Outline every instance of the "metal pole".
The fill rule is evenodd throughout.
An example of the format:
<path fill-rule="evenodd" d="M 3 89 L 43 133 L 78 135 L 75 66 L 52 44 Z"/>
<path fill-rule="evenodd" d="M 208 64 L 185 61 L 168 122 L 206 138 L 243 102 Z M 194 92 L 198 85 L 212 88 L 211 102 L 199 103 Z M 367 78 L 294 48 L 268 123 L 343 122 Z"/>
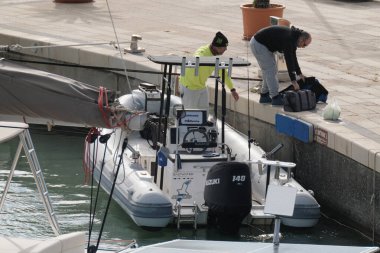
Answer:
<path fill-rule="evenodd" d="M 216 78 L 215 81 L 214 99 L 214 117 L 216 123 L 218 108 L 217 108 L 218 106 L 218 78 Z"/>
<path fill-rule="evenodd" d="M 225 141 L 225 124 L 226 106 L 226 98 L 225 81 L 225 70 L 223 67 L 222 72 L 222 134 L 222 142 L 224 145 Z M 224 153 L 224 147 L 222 150 L 222 153 Z"/>
<path fill-rule="evenodd" d="M 275 218 L 275 222 L 273 238 L 273 244 L 276 246 L 278 246 L 280 242 L 280 228 L 281 220 L 280 218 L 276 216 Z"/>
<path fill-rule="evenodd" d="M 160 139 L 162 129 L 161 129 L 162 124 L 161 124 L 163 116 L 164 118 L 165 116 L 165 121 L 167 120 L 166 111 L 168 110 L 168 106 L 165 107 L 165 115 L 162 114 L 164 114 L 163 110 L 164 104 L 165 87 L 165 82 L 167 82 L 167 77 L 169 74 L 169 80 L 170 78 L 170 73 L 168 74 L 168 64 L 164 64 L 164 73 L 162 83 L 161 99 L 160 112 L 158 130 L 158 135 Z M 160 187 L 161 191 L 163 187 L 164 166 L 161 166 Z M 158 169 L 158 157 L 157 152 L 158 154 L 158 150 L 157 148 L 156 155 L 156 165 Z M 170 89 L 170 81 L 166 84 L 168 85 L 167 89 Z M 172 66 L 171 64 L 169 67 L 171 73 Z M 168 101 L 168 96 L 166 102 L 167 104 L 171 101 Z M 156 177 L 157 179 L 157 171 L 159 170 L 156 170 Z M 165 124 L 165 129 L 167 125 Z M 169 108 L 170 106 L 171 105 L 169 103 Z M 170 96 L 169 94 L 169 98 L 170 100 Z M 166 130 L 164 130 L 165 132 L 166 134 Z M 165 138 L 164 141 L 165 143 Z"/>
<path fill-rule="evenodd" d="M 15 168 L 17 165 L 20 155 L 22 148 L 22 146 L 21 139 L 19 143 L 12 163 L 12 166 L 9 173 L 7 182 L 6 183 L 3 193 L 0 203 L 0 211 L 2 210 L 5 200 L 7 194 L 14 174 Z"/>
<path fill-rule="evenodd" d="M 167 72 L 167 64 L 164 64 L 164 71 L 162 79 L 161 93 L 160 102 L 159 122 L 158 129 L 158 134 L 160 137 L 161 127 L 161 123 L 163 115 L 164 104 L 164 100 L 165 88 Z M 158 158 L 157 154 L 158 150 L 157 148 L 156 153 L 155 172 L 156 172 L 154 178 L 154 183 L 157 183 L 158 173 Z"/>

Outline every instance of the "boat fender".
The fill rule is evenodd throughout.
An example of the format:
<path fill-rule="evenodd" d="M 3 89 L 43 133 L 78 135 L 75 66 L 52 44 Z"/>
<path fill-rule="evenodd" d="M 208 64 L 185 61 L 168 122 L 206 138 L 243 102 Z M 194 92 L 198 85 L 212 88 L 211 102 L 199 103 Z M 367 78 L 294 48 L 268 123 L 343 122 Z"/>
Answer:
<path fill-rule="evenodd" d="M 107 142 L 111 135 L 109 134 L 104 134 L 106 135 L 101 135 L 99 139 L 100 143 L 104 143 L 103 144 Z"/>

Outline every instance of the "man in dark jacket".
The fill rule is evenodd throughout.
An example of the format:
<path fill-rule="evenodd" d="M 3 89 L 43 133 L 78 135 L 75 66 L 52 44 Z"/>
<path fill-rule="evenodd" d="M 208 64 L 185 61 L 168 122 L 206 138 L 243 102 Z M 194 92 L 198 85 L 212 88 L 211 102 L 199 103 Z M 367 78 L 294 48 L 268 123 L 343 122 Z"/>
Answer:
<path fill-rule="evenodd" d="M 299 90 L 299 85 L 297 83 L 297 77 L 303 79 L 304 77 L 299 66 L 296 53 L 297 48 L 303 48 L 307 46 L 311 43 L 312 39 L 310 34 L 293 26 L 291 28 L 284 26 L 269 26 L 258 31 L 252 38 L 250 42 L 251 49 L 258 62 L 259 65 L 262 71 L 263 81 L 259 103 L 272 103 L 272 105 L 283 105 L 283 100 L 278 91 L 279 87 L 277 76 L 277 68 L 275 56 L 274 52 L 279 52 L 284 54 L 289 75 L 293 86 L 295 90 Z"/>

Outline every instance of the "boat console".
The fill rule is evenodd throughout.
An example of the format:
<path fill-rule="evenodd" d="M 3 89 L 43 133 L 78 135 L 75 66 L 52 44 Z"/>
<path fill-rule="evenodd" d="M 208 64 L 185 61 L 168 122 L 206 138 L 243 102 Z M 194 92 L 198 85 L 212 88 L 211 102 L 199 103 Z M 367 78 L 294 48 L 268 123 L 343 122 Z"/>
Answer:
<path fill-rule="evenodd" d="M 170 133 L 169 139 L 169 144 L 175 145 L 175 150 L 179 149 L 179 151 L 187 151 L 188 153 L 195 154 L 203 153 L 205 151 L 209 148 L 213 148 L 217 147 L 217 138 L 218 134 L 213 122 L 207 121 L 207 110 L 187 109 L 177 109 L 176 112 L 177 119 L 176 124 L 169 129 Z"/>

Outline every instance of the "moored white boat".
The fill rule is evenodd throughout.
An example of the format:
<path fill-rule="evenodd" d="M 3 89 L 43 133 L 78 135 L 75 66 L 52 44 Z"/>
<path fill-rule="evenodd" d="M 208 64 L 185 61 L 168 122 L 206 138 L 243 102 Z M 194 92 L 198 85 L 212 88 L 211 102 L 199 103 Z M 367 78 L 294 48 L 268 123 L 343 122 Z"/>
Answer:
<path fill-rule="evenodd" d="M 96 156 L 88 155 L 89 159 L 96 160 L 96 167 L 89 163 L 88 167 L 95 170 L 95 176 L 102 177 L 101 186 L 110 193 L 115 189 L 113 197 L 127 212 L 139 226 L 151 228 L 165 227 L 170 221 L 177 222 L 177 227 L 182 223 L 207 224 L 209 206 L 205 204 L 204 191 L 207 174 L 211 168 L 219 163 L 239 162 L 248 164 L 254 159 L 262 158 L 266 153 L 254 143 L 248 150 L 248 138 L 225 125 L 223 113 L 220 121 L 209 122 L 205 111 L 182 110 L 180 98 L 171 95 L 170 85 L 165 90 L 164 94 L 149 85 L 119 98 L 117 106 L 113 108 L 108 107 L 108 100 L 113 96 L 102 89 L 99 91 L 88 85 L 73 80 L 26 68 L 21 68 L 2 59 L 4 81 L 2 85 L 6 90 L 11 89 L 15 96 L 6 103 L 6 96 L 3 101 L 3 113 L 42 117 L 52 117 L 74 122 L 113 127 L 109 129 L 103 128 L 101 135 L 110 137 L 107 142 L 102 142 L 109 138 L 99 136 L 97 149 L 89 148 Z M 319 206 L 310 193 L 300 186 L 290 175 L 282 170 L 274 179 L 276 169 L 267 170 L 265 163 L 260 170 L 258 165 L 249 165 L 251 199 L 243 204 L 252 207 L 249 218 L 268 217 L 261 212 L 264 204 L 267 184 L 274 180 L 297 188 L 300 194 L 297 203 L 296 216 L 282 220 L 285 224 L 293 226 L 313 226 L 319 219 Z M 247 66 L 249 62 L 238 58 L 228 58 L 206 57 L 198 59 L 185 59 L 175 56 L 168 57 L 150 57 L 153 62 L 181 65 L 193 64 L 182 68 L 199 66 L 214 66 L 224 71 L 235 66 Z M 21 89 L 26 89 L 37 96 L 33 83 L 38 80 L 39 88 L 52 98 L 49 105 L 39 106 L 27 100 L 21 107 L 16 101 L 25 100 L 24 94 L 16 93 Z M 53 103 L 56 99 L 62 103 L 76 101 L 75 107 L 85 107 L 77 115 L 73 109 L 68 112 L 66 108 Z M 229 194 L 230 200 L 226 199 L 217 204 L 235 206 L 231 201 L 237 199 Z M 123 125 L 115 124 L 115 119 L 122 119 Z M 120 177 L 115 180 L 116 169 L 120 170 Z M 166 106 L 165 99 L 171 100 L 171 106 Z M 160 151 L 152 148 L 157 146 L 163 147 Z M 273 180 L 266 181 L 267 173 Z M 124 154 L 121 163 L 119 154 Z M 125 141 L 125 152 L 121 150 Z M 105 162 L 102 171 L 103 157 Z M 55 89 L 62 91 L 58 94 Z M 23 77 L 19 81 L 17 76 Z"/>
<path fill-rule="evenodd" d="M 283 217 L 283 224 L 296 227 L 312 227 L 318 222 L 320 215 L 320 209 L 319 205 L 310 192 L 304 189 L 292 176 L 291 169 L 295 164 L 285 170 L 279 167 L 266 165 L 265 161 L 270 162 L 265 158 L 266 154 L 258 145 L 254 144 L 248 150 L 248 138 L 230 127 L 224 123 L 224 143 L 221 139 L 222 122 L 218 120 L 215 124 L 207 121 L 206 112 L 197 110 L 182 110 L 180 98 L 171 96 L 170 116 L 166 128 L 161 123 L 162 129 L 158 130 L 160 120 L 158 116 L 160 105 L 158 98 L 162 95 L 154 86 L 147 86 L 121 97 L 119 101 L 125 108 L 143 110 L 150 107 L 151 110 L 147 120 L 139 125 L 140 120 L 137 115 L 131 123 L 136 128 L 134 131 L 122 129 L 101 129 L 97 140 L 103 138 L 103 142 L 94 141 L 88 148 L 89 167 L 94 166 L 97 181 L 100 177 L 100 171 L 103 171 L 100 184 L 108 193 L 119 162 L 121 162 L 118 178 L 116 182 L 114 199 L 125 209 L 137 225 L 148 228 L 155 228 L 164 227 L 170 222 L 176 222 L 179 228 L 181 223 L 186 223 L 206 225 L 209 220 L 209 208 L 205 202 L 204 193 L 207 176 L 211 168 L 221 163 L 238 162 L 249 164 L 251 198 L 249 205 L 252 209 L 247 215 L 246 223 L 258 218 L 274 218 L 263 213 L 267 184 L 276 183 L 293 187 L 297 189 L 297 194 L 295 211 L 293 217 Z M 262 159 L 263 165 L 253 164 L 250 160 Z M 156 147 L 166 142 L 166 147 L 161 150 Z M 122 145 L 123 141 L 128 144 L 122 152 Z M 94 165 L 91 157 L 97 157 Z M 105 143 L 103 135 L 109 138 Z M 230 203 L 219 203 L 226 206 Z M 270 181 L 265 180 L 269 175 Z M 96 149 L 96 156 L 92 154 Z M 161 130 L 161 136 L 157 134 Z M 183 114 L 179 117 L 174 115 Z M 219 194 L 230 194 L 227 192 Z"/>
<path fill-rule="evenodd" d="M 272 183 L 288 185 L 297 189 L 296 207 L 293 217 L 283 217 L 283 223 L 290 226 L 303 227 L 313 226 L 318 222 L 320 214 L 319 205 L 312 195 L 296 182 L 292 175 L 291 169 L 296 165 L 288 166 L 286 172 L 279 163 L 274 167 L 267 159 L 267 154 L 257 144 L 248 145 L 248 138 L 226 125 L 222 114 L 222 121 L 208 122 L 208 112 L 199 110 L 184 110 L 180 98 L 171 95 L 170 85 L 168 85 L 166 94 L 160 92 L 155 85 L 143 84 L 138 89 L 119 98 L 120 105 L 131 111 L 140 111 L 128 123 L 127 128 L 103 129 L 88 138 L 93 141 L 88 148 L 88 166 L 94 168 L 98 179 L 103 188 L 109 191 L 112 179 L 120 172 L 123 179 L 115 184 L 116 193 L 114 198 L 139 226 L 156 228 L 167 225 L 163 221 L 163 212 L 166 212 L 166 222 L 170 221 L 170 211 L 168 207 L 172 206 L 172 221 L 177 223 L 178 229 L 182 223 L 191 223 L 195 228 L 199 224 L 205 225 L 212 220 L 235 220 L 233 227 L 240 223 L 245 216 L 249 222 L 256 218 L 274 218 L 262 212 L 265 202 L 267 186 Z M 241 59 L 223 59 L 208 57 L 187 60 L 180 57 L 170 56 L 168 57 L 149 57 L 154 62 L 166 65 L 181 65 L 182 69 L 188 67 L 215 66 L 216 72 L 218 68 L 231 71 L 232 66 L 245 66 L 249 63 Z M 232 174 L 234 185 L 249 185 L 249 188 L 237 187 L 234 193 L 230 193 L 227 187 L 233 187 L 220 182 L 215 178 L 217 183 L 207 184 L 206 181 L 211 168 L 220 166 L 235 167 L 245 170 L 249 175 L 237 176 Z M 214 194 L 205 193 L 205 188 L 211 189 L 223 184 L 225 193 L 217 189 Z M 145 199 L 149 199 L 153 211 L 144 213 Z M 165 83 L 171 77 L 170 68 L 168 75 L 164 77 L 162 86 L 165 91 Z M 240 194 L 250 195 L 245 201 L 237 201 Z M 264 164 L 253 164 L 251 160 L 263 159 Z M 217 176 L 227 173 L 227 169 L 220 169 Z M 215 216 L 228 214 L 228 219 Z M 243 168 L 245 163 L 249 165 L 249 170 Z M 222 112 L 225 101 L 222 95 Z M 148 195 L 152 198 L 143 198 L 144 194 Z M 232 165 L 231 161 L 241 163 Z M 216 107 L 213 115 L 217 115 Z M 219 194 L 227 197 L 216 196 Z"/>

